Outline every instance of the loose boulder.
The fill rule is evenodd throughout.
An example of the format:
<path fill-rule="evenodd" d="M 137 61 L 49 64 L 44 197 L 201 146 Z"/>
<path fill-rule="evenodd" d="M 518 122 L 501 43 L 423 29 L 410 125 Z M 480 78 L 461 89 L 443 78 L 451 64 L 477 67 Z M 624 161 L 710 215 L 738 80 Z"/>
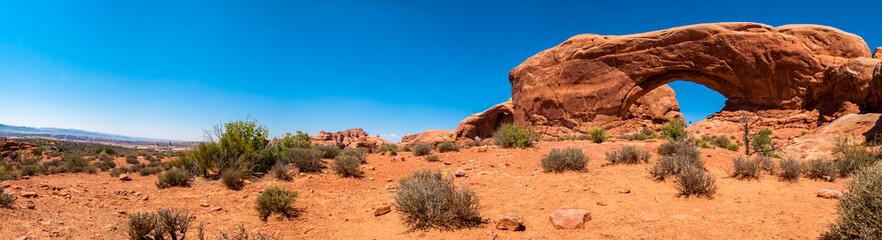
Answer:
<path fill-rule="evenodd" d="M 829 189 L 821 189 L 817 194 L 818 197 L 829 199 L 837 199 L 841 198 L 844 194 L 841 191 Z"/>
<path fill-rule="evenodd" d="M 556 229 L 579 229 L 584 228 L 584 222 L 591 220 L 591 216 L 589 211 L 582 209 L 561 209 L 557 210 L 549 216 L 551 222 Z"/>
<path fill-rule="evenodd" d="M 505 230 L 520 231 L 524 230 L 523 220 L 522 217 L 512 212 L 505 212 L 500 218 L 497 222 L 496 229 Z"/>

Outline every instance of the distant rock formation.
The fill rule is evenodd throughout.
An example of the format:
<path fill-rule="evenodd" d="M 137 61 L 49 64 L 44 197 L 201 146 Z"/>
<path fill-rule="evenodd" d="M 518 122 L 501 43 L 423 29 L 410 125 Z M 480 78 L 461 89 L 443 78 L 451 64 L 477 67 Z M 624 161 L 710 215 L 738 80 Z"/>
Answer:
<path fill-rule="evenodd" d="M 430 144 L 434 145 L 441 142 L 449 142 L 456 141 L 457 139 L 454 134 L 456 132 L 452 130 L 430 130 L 417 134 L 411 134 L 404 136 L 401 140 L 400 145 Z"/>
<path fill-rule="evenodd" d="M 595 126 L 629 128 L 624 123 L 632 119 L 646 118 L 647 111 L 654 120 L 657 111 L 633 106 L 663 84 L 678 80 L 695 82 L 718 92 L 728 99 L 724 111 L 777 109 L 782 110 L 815 111 L 821 121 L 827 122 L 849 113 L 882 112 L 882 60 L 871 58 L 870 48 L 859 36 L 829 27 L 813 25 L 789 25 L 777 27 L 754 23 L 716 23 L 687 26 L 639 34 L 619 36 L 605 36 L 590 34 L 574 36 L 561 44 L 531 57 L 510 72 L 509 79 L 512 85 L 512 112 L 514 122 L 527 122 L 544 135 L 559 135 L 589 132 Z"/>
<path fill-rule="evenodd" d="M 362 148 L 366 149 L 370 152 L 374 152 L 377 147 L 383 144 L 389 144 L 390 142 L 379 137 L 379 135 L 375 136 L 371 136 L 362 129 L 360 127 L 339 132 L 328 132 L 322 131 L 317 135 L 313 136 L 311 139 L 312 142 L 319 145 L 335 145 L 341 148 Z"/>
<path fill-rule="evenodd" d="M 38 146 L 29 143 L 21 142 L 16 142 L 0 136 L 0 159 L 14 156 L 16 151 L 30 150 L 38 148 Z"/>

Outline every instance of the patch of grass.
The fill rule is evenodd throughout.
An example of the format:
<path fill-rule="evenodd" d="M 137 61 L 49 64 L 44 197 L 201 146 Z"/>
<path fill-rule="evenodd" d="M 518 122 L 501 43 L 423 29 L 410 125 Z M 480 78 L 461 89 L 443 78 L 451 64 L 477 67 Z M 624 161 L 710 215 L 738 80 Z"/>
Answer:
<path fill-rule="evenodd" d="M 600 127 L 595 127 L 590 133 L 591 140 L 595 143 L 601 143 L 603 142 L 610 137 L 606 132 L 604 128 Z"/>
<path fill-rule="evenodd" d="M 678 195 L 687 197 L 694 196 L 712 198 L 716 191 L 715 180 L 712 176 L 703 170 L 696 167 L 686 167 L 682 169 L 681 173 L 677 175 L 677 190 L 679 191 Z"/>
<path fill-rule="evenodd" d="M 237 190 L 241 189 L 245 184 L 244 180 L 248 175 L 245 170 L 238 168 L 230 168 L 222 171 L 221 174 L 221 181 L 227 189 Z"/>
<path fill-rule="evenodd" d="M 286 189 L 282 187 L 272 186 L 263 190 L 255 201 L 255 209 L 258 213 L 261 220 L 266 221 L 271 214 L 280 214 L 287 218 L 293 216 L 294 210 L 291 205 L 293 204 L 298 195 L 297 192 Z"/>
<path fill-rule="evenodd" d="M 269 172 L 271 176 L 275 178 L 280 180 L 287 181 L 291 180 L 292 178 L 288 173 L 292 167 L 290 165 L 279 162 L 271 168 L 270 172 Z"/>
<path fill-rule="evenodd" d="M 440 157 L 436 154 L 431 154 L 424 157 L 424 159 L 428 162 L 436 162 L 440 161 Z"/>
<path fill-rule="evenodd" d="M 806 162 L 805 169 L 805 174 L 807 178 L 823 180 L 832 182 L 839 176 L 839 172 L 837 168 L 835 163 L 830 161 L 825 161 L 821 159 L 814 159 Z"/>
<path fill-rule="evenodd" d="M 425 170 L 415 172 L 412 176 L 401 179 L 393 197 L 395 201 L 395 210 L 403 215 L 403 221 L 412 230 L 434 228 L 448 230 L 478 226 L 481 222 L 479 202 L 475 192 L 462 186 L 457 188 L 451 179 L 445 178 L 440 171 L 433 172 Z"/>
<path fill-rule="evenodd" d="M 157 182 L 156 184 L 159 189 L 178 186 L 183 187 L 189 187 L 193 177 L 190 173 L 184 170 L 176 168 L 159 175 L 157 178 Z"/>
<path fill-rule="evenodd" d="M 589 159 L 580 148 L 570 148 L 562 149 L 552 148 L 550 152 L 541 159 L 541 165 L 544 171 L 559 173 L 569 170 L 574 171 L 583 171 Z"/>
<path fill-rule="evenodd" d="M 794 182 L 798 181 L 798 179 L 803 172 L 803 167 L 801 163 L 793 159 L 788 159 L 779 161 L 779 170 L 780 168 L 779 178 L 784 181 Z"/>
<path fill-rule="evenodd" d="M 339 147 L 335 145 L 318 145 L 320 146 L 316 146 L 313 148 L 319 151 L 320 151 L 321 158 L 328 159 L 332 159 L 339 155 L 341 151 Z"/>
<path fill-rule="evenodd" d="M 703 139 L 699 138 L 700 139 L 694 139 L 694 145 L 699 147 L 702 148 L 708 149 L 712 149 L 715 147 Z"/>
<path fill-rule="evenodd" d="M 355 156 L 351 155 L 343 154 L 335 158 L 331 165 L 332 169 L 334 170 L 343 177 L 348 177 L 359 178 L 363 176 L 364 172 L 360 168 L 362 161 Z"/>
<path fill-rule="evenodd" d="M 612 164 L 634 164 L 647 163 L 650 157 L 650 152 L 646 150 L 640 149 L 632 145 L 626 145 L 618 150 L 606 153 L 606 159 Z"/>
<path fill-rule="evenodd" d="M 427 155 L 431 152 L 432 148 L 432 146 L 428 144 L 417 144 L 412 147 L 412 151 L 414 156 L 422 156 Z"/>
<path fill-rule="evenodd" d="M 324 165 L 321 159 L 321 155 L 319 151 L 314 149 L 288 149 L 287 154 L 289 161 L 301 172 L 317 172 L 321 170 L 324 166 Z"/>
<path fill-rule="evenodd" d="M 848 193 L 840 199 L 837 208 L 838 219 L 830 226 L 828 231 L 822 235 L 822 239 L 878 239 L 882 238 L 882 207 L 882 165 L 878 164 L 864 168 L 852 175 L 852 179 L 847 183 L 846 188 Z"/>
<path fill-rule="evenodd" d="M 442 142 L 437 145 L 437 151 L 441 153 L 448 152 L 458 152 L 460 147 L 456 144 L 452 142 Z"/>
<path fill-rule="evenodd" d="M 11 208 L 16 199 L 13 195 L 4 193 L 4 189 L 0 186 L 0 207 Z"/>
<path fill-rule="evenodd" d="M 341 154 L 351 156 L 357 159 L 362 163 L 366 163 L 366 150 L 362 148 L 347 148 L 343 150 Z"/>
<path fill-rule="evenodd" d="M 538 138 L 529 125 L 523 124 L 504 124 L 494 131 L 493 137 L 495 144 L 504 148 L 524 148 L 531 147 L 536 142 Z"/>

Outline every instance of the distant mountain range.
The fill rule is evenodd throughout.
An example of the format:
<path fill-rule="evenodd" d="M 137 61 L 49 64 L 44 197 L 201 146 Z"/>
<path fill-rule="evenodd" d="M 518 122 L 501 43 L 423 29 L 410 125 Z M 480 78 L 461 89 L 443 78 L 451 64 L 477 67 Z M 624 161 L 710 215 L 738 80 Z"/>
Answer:
<path fill-rule="evenodd" d="M 175 140 L 133 137 L 95 132 L 73 129 L 47 128 L 38 128 L 18 126 L 13 126 L 0 124 L 0 137 L 42 137 L 66 140 L 80 141 L 109 144 L 113 145 L 137 147 L 148 147 L 153 148 L 157 146 L 171 146 L 187 148 L 194 146 L 197 142 L 179 141 Z"/>

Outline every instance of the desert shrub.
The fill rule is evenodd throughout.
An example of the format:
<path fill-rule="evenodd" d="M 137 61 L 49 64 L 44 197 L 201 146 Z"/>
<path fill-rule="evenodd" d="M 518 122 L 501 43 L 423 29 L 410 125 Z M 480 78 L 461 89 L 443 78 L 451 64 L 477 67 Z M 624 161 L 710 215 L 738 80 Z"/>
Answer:
<path fill-rule="evenodd" d="M 291 176 L 287 173 L 290 171 L 291 167 L 290 165 L 279 162 L 271 168 L 270 172 L 269 172 L 271 176 L 280 180 L 286 181 L 291 180 Z"/>
<path fill-rule="evenodd" d="M 301 172 L 316 172 L 320 171 L 323 165 L 319 151 L 314 149 L 289 149 L 287 153 L 290 162 Z"/>
<path fill-rule="evenodd" d="M 159 173 L 163 171 L 164 170 L 160 167 L 145 167 L 147 168 L 142 168 L 139 172 L 139 173 L 141 176 L 145 176 L 154 175 Z"/>
<path fill-rule="evenodd" d="M 139 164 L 140 162 L 138 160 L 136 155 L 129 155 L 125 156 L 125 161 L 130 164 Z"/>
<path fill-rule="evenodd" d="M 366 163 L 366 150 L 362 148 L 345 148 L 341 153 L 342 155 L 346 155 L 354 157 L 363 163 Z"/>
<path fill-rule="evenodd" d="M 237 190 L 241 189 L 245 185 L 244 181 L 248 174 L 246 171 L 240 168 L 230 168 L 225 170 L 221 172 L 221 181 L 227 189 Z"/>
<path fill-rule="evenodd" d="M 834 151 L 835 161 L 841 177 L 846 177 L 864 167 L 870 166 L 876 163 L 878 159 L 875 153 L 866 146 L 859 143 L 855 138 L 849 137 L 843 137 L 835 139 L 833 153 Z"/>
<path fill-rule="evenodd" d="M 772 142 L 771 137 L 772 131 L 766 128 L 757 133 L 753 137 L 750 141 L 750 148 L 755 152 L 760 153 L 767 156 L 773 156 Z"/>
<path fill-rule="evenodd" d="M 825 161 L 821 159 L 814 159 L 806 162 L 805 169 L 805 174 L 807 178 L 824 180 L 832 182 L 838 177 L 839 173 L 835 163 L 830 161 Z"/>
<path fill-rule="evenodd" d="M 181 240 L 186 239 L 186 234 L 190 227 L 191 222 L 196 218 L 186 210 L 178 210 L 171 208 L 158 210 L 156 213 L 141 212 L 129 215 L 129 219 L 128 223 L 129 229 L 129 237 L 134 240 L 142 240 L 146 239 L 155 240 L 167 239 L 174 240 Z"/>
<path fill-rule="evenodd" d="M 675 119 L 668 122 L 662 126 L 661 131 L 661 137 L 672 140 L 676 141 L 680 141 L 684 139 L 688 136 L 688 132 L 686 130 L 686 125 L 684 121 L 679 119 Z"/>
<path fill-rule="evenodd" d="M 677 190 L 679 191 L 679 195 L 689 197 L 694 195 L 697 196 L 703 196 L 708 198 L 712 198 L 716 191 L 715 180 L 712 176 L 703 170 L 696 167 L 686 167 L 682 169 L 681 173 L 677 175 Z"/>
<path fill-rule="evenodd" d="M 693 145 L 687 141 L 668 141 L 660 145 L 657 149 L 658 154 L 663 156 L 684 155 L 691 157 L 700 157 L 700 150 Z"/>
<path fill-rule="evenodd" d="M 436 154 L 431 154 L 424 157 L 424 159 L 428 162 L 436 162 L 440 161 L 440 157 Z"/>
<path fill-rule="evenodd" d="M 625 134 L 621 136 L 620 137 L 620 138 L 628 140 L 645 140 L 650 138 L 650 137 L 641 132 L 636 132 L 638 133 Z"/>
<path fill-rule="evenodd" d="M 189 164 L 190 162 L 195 163 L 196 172 L 204 176 L 207 176 L 209 171 L 217 168 L 226 157 L 224 152 L 221 148 L 220 144 L 211 142 L 201 142 L 196 147 L 181 158 L 185 159 L 182 164 Z M 189 167 L 184 167 L 184 169 L 192 169 Z"/>
<path fill-rule="evenodd" d="M 63 165 L 63 161 L 60 159 L 52 159 L 52 160 L 45 162 L 41 165 L 45 168 L 48 169 L 61 166 Z"/>
<path fill-rule="evenodd" d="M 113 157 L 109 155 L 109 154 L 105 152 L 101 152 L 97 157 L 98 160 L 101 161 L 105 162 L 109 161 L 113 161 Z"/>
<path fill-rule="evenodd" d="M 442 142 L 437 144 L 437 151 L 441 153 L 455 151 L 459 151 L 459 146 L 456 144 L 452 142 Z"/>
<path fill-rule="evenodd" d="M 215 236 L 212 240 L 271 240 L 272 238 L 268 236 L 258 233 L 249 234 L 242 225 L 239 225 L 235 231 L 229 234 L 221 232 L 220 234 Z M 199 239 L 201 240 L 205 237 L 201 237 Z M 201 233 L 199 236 L 203 236 Z"/>
<path fill-rule="evenodd" d="M 414 156 L 422 156 L 427 155 L 431 152 L 432 148 L 432 146 L 428 144 L 417 144 L 412 147 L 412 151 Z"/>
<path fill-rule="evenodd" d="M 742 179 L 758 179 L 761 171 L 761 163 L 757 157 L 752 159 L 746 156 L 741 155 L 736 157 L 732 159 L 733 167 L 733 171 L 730 176 Z"/>
<path fill-rule="evenodd" d="M 848 193 L 840 199 L 837 208 L 837 220 L 829 227 L 829 231 L 822 235 L 822 239 L 882 239 L 882 165 L 877 164 L 863 168 L 854 174 L 851 180 L 847 183 L 846 188 Z"/>
<path fill-rule="evenodd" d="M 646 150 L 640 149 L 632 145 L 626 145 L 618 150 L 606 153 L 606 159 L 612 164 L 636 164 L 649 162 L 648 161 L 650 157 L 650 152 Z"/>
<path fill-rule="evenodd" d="M 156 162 L 160 161 L 158 160 L 160 159 L 156 159 L 153 157 L 154 156 L 149 154 L 144 156 L 144 160 L 145 160 L 151 163 Z"/>
<path fill-rule="evenodd" d="M 90 164 L 90 160 L 80 156 L 72 155 L 68 155 L 63 157 L 61 169 L 65 171 L 62 172 L 75 173 L 79 173 L 83 172 L 88 173 L 93 173 L 98 172 L 96 168 Z"/>
<path fill-rule="evenodd" d="M 14 179 L 14 177 L 7 167 L 3 166 L 0 166 L 0 181 L 10 180 Z"/>
<path fill-rule="evenodd" d="M 534 142 L 538 139 L 532 128 L 525 124 L 520 124 L 518 125 L 506 123 L 499 127 L 493 134 L 493 138 L 496 145 L 506 148 L 526 148 L 532 146 Z"/>
<path fill-rule="evenodd" d="M 788 159 L 779 161 L 779 168 L 780 170 L 779 177 L 781 180 L 793 182 L 798 181 L 798 179 L 803 172 L 803 167 L 801 163 L 793 159 Z"/>
<path fill-rule="evenodd" d="M 31 165 L 26 165 L 22 167 L 19 171 L 19 176 L 34 176 L 41 175 L 47 171 L 39 165 L 33 164 L 29 164 Z"/>
<path fill-rule="evenodd" d="M 0 186 L 0 207 L 11 208 L 13 203 L 16 199 L 15 197 L 9 194 L 4 193 L 4 188 Z"/>
<path fill-rule="evenodd" d="M 292 205 L 297 196 L 297 192 L 276 186 L 265 188 L 255 200 L 255 209 L 258 213 L 261 220 L 266 221 L 269 216 L 275 213 L 280 214 L 286 218 L 292 216 L 293 210 Z"/>
<path fill-rule="evenodd" d="M 251 159 L 244 162 L 251 162 L 251 171 L 254 173 L 266 173 L 274 166 L 278 163 L 286 161 L 286 157 L 283 151 L 277 148 L 267 148 L 259 150 L 255 153 L 244 155 L 242 156 L 251 156 Z"/>
<path fill-rule="evenodd" d="M 694 139 L 694 145 L 701 148 L 709 149 L 713 149 L 714 147 L 713 145 L 701 138 L 697 138 L 699 139 Z"/>
<path fill-rule="evenodd" d="M 446 177 L 439 171 L 433 172 L 426 170 L 416 172 L 412 175 L 399 180 L 399 185 L 393 196 L 395 209 L 405 217 L 401 220 L 412 230 L 434 228 L 445 230 L 476 226 L 481 223 L 478 199 L 476 193 L 462 185 L 458 189 L 452 180 Z"/>
<path fill-rule="evenodd" d="M 110 175 L 111 176 L 113 177 L 117 177 L 122 174 L 132 172 L 130 168 L 124 167 L 118 167 L 111 170 Z"/>
<path fill-rule="evenodd" d="M 576 148 L 567 148 L 562 150 L 560 149 L 554 148 L 541 159 L 541 167 L 547 172 L 553 172 L 557 173 L 569 170 L 576 171 L 580 171 L 584 170 L 589 158 L 583 153 L 582 149 Z"/>
<path fill-rule="evenodd" d="M 181 169 L 176 168 L 163 173 L 158 176 L 156 185 L 160 189 L 177 186 L 184 187 L 188 187 L 193 177 L 190 173 L 186 171 Z"/>
<path fill-rule="evenodd" d="M 104 154 L 112 155 L 116 154 L 116 153 L 115 149 L 109 146 L 99 146 L 101 147 L 97 147 L 93 152 L 92 150 L 92 154 L 99 155 L 103 153 Z"/>
<path fill-rule="evenodd" d="M 738 146 L 740 145 L 733 143 L 729 143 L 731 144 L 726 145 L 726 149 L 732 151 L 738 151 L 740 147 Z"/>
<path fill-rule="evenodd" d="M 359 178 L 365 173 L 359 169 L 362 162 L 357 156 L 344 154 L 335 158 L 331 165 L 332 169 L 336 171 L 339 174 L 344 177 L 350 177 Z"/>
<path fill-rule="evenodd" d="M 398 147 L 394 144 L 383 144 L 378 147 L 377 148 L 377 152 L 388 152 L 393 153 L 398 151 Z"/>
<path fill-rule="evenodd" d="M 335 145 L 320 145 L 313 148 L 321 152 L 321 158 L 328 159 L 332 159 L 336 157 L 341 151 L 339 147 Z"/>
<path fill-rule="evenodd" d="M 605 140 L 609 138 L 609 136 L 606 132 L 604 128 L 600 127 L 595 127 L 590 133 L 591 140 L 596 143 L 601 143 L 605 141 Z"/>
<path fill-rule="evenodd" d="M 166 163 L 166 167 L 170 169 L 171 168 L 177 168 L 185 170 L 193 174 L 200 174 L 199 165 L 194 157 L 188 154 L 177 158 Z"/>
<path fill-rule="evenodd" d="M 702 138 L 701 139 L 707 142 L 711 145 L 718 147 L 724 148 L 728 148 L 728 147 L 731 143 L 730 139 L 724 135 L 717 135 L 715 136 L 702 136 Z"/>
<path fill-rule="evenodd" d="M 286 133 L 282 138 L 278 140 L 277 147 L 278 145 L 282 153 L 288 149 L 297 148 L 309 148 L 313 147 L 310 136 L 308 134 L 301 131 L 296 131 L 296 134 Z"/>
<path fill-rule="evenodd" d="M 704 170 L 704 163 L 701 158 L 698 148 L 684 141 L 678 142 L 669 141 L 668 143 L 669 147 L 662 148 L 665 144 L 659 147 L 659 152 L 663 157 L 658 160 L 649 170 L 652 177 L 658 181 L 662 181 L 671 176 L 677 176 L 686 168 L 692 167 L 697 169 Z"/>
<path fill-rule="evenodd" d="M 148 167 L 147 166 L 147 165 L 138 163 L 140 164 L 135 164 L 129 167 L 132 173 L 133 172 L 141 172 L 139 171 L 143 169 Z"/>
<path fill-rule="evenodd" d="M 468 147 L 477 147 L 485 145 L 486 144 L 482 141 L 477 139 L 476 140 L 470 141 L 465 143 L 465 146 Z"/>
<path fill-rule="evenodd" d="M 765 155 L 760 154 L 753 157 L 756 158 L 760 165 L 760 168 L 764 171 L 771 175 L 774 175 L 775 168 L 776 164 L 773 161 L 771 156 Z M 777 157 L 780 158 L 780 156 Z"/>

